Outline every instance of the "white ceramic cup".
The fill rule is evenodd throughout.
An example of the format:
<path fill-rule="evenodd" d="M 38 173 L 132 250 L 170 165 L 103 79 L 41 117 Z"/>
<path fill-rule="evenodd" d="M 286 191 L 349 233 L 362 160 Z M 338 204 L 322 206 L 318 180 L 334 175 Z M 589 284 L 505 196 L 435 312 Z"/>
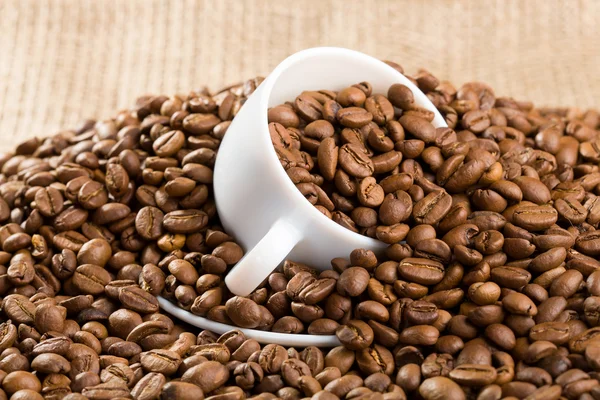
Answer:
<path fill-rule="evenodd" d="M 245 248 L 246 254 L 226 276 L 225 282 L 231 292 L 241 296 L 247 296 L 286 258 L 307 264 L 318 269 L 329 269 L 331 258 L 348 257 L 352 250 L 359 248 L 369 249 L 379 254 L 387 247 L 384 243 L 346 229 L 326 217 L 310 204 L 296 188 L 280 164 L 270 139 L 267 114 L 269 108 L 292 100 L 305 90 L 338 90 L 366 80 L 372 84 L 374 93 L 387 94 L 388 87 L 395 83 L 402 83 L 412 90 L 416 104 L 435 113 L 433 124 L 437 127 L 446 126 L 443 118 L 426 96 L 407 78 L 391 67 L 379 60 L 356 51 L 339 48 L 323 47 L 301 51 L 289 57 L 276 67 L 249 98 L 233 120 L 220 146 L 214 172 L 214 186 L 217 209 L 223 226 Z"/>

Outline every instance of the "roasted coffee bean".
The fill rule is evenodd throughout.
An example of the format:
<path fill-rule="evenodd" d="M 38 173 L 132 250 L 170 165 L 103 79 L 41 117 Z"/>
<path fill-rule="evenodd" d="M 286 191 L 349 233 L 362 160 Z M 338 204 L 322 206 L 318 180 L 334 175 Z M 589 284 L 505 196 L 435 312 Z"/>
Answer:
<path fill-rule="evenodd" d="M 66 317 L 66 310 L 61 306 L 56 306 L 52 304 L 41 304 L 35 308 L 34 327 L 42 334 L 50 331 L 61 332 L 63 331 Z"/>
<path fill-rule="evenodd" d="M 158 239 L 163 234 L 162 226 L 164 215 L 162 211 L 155 207 L 143 207 L 136 215 L 135 223 L 136 231 L 143 239 L 150 240 Z"/>
<path fill-rule="evenodd" d="M 530 329 L 529 335 L 532 340 L 542 340 L 551 342 L 558 345 L 566 343 L 569 339 L 570 330 L 569 325 L 565 323 L 555 322 L 543 322 L 545 323 L 540 323 L 534 326 Z"/>
<path fill-rule="evenodd" d="M 373 119 L 373 115 L 367 110 L 360 107 L 349 107 L 341 109 L 337 112 L 336 117 L 340 124 L 343 126 L 351 128 L 360 128 L 368 124 Z"/>
<path fill-rule="evenodd" d="M 337 282 L 337 291 L 344 296 L 358 296 L 366 290 L 369 282 L 369 275 L 368 271 L 361 267 L 351 267 L 342 272 Z"/>
<path fill-rule="evenodd" d="M 364 178 L 370 176 L 374 171 L 373 163 L 359 146 L 352 144 L 344 144 L 339 150 L 338 162 L 345 172 L 352 176 L 359 178 Z"/>
<path fill-rule="evenodd" d="M 268 114 L 268 119 L 270 123 L 273 122 L 279 123 L 286 127 L 297 127 L 299 123 L 299 119 L 295 112 L 289 107 L 283 105 L 281 106 L 277 106 L 269 109 Z"/>
<path fill-rule="evenodd" d="M 558 212 L 554 208 L 547 206 L 520 206 L 514 210 L 513 219 L 514 224 L 522 228 L 532 231 L 539 231 L 550 227 L 558 220 Z"/>
<path fill-rule="evenodd" d="M 413 217 L 418 223 L 427 224 L 434 224 L 442 220 L 449 211 L 452 204 L 451 197 L 444 191 L 435 191 L 430 193 L 414 205 L 413 212 Z"/>
<path fill-rule="evenodd" d="M 2 383 L 2 387 L 6 394 L 11 395 L 21 390 L 30 390 L 39 393 L 42 388 L 41 384 L 38 378 L 33 374 L 29 372 L 23 371 L 15 371 L 10 373 L 5 376 Z"/>
<path fill-rule="evenodd" d="M 169 232 L 177 234 L 183 234 L 192 233 L 205 227 L 208 221 L 208 217 L 205 212 L 198 210 L 179 210 L 167 213 L 164 217 L 162 222 L 165 229 Z"/>
<path fill-rule="evenodd" d="M 227 301 L 226 306 L 226 312 L 230 319 L 238 326 L 246 328 L 256 328 L 261 322 L 261 309 L 255 302 L 249 299 L 237 296 L 236 296 Z"/>
<path fill-rule="evenodd" d="M 442 279 L 444 275 L 444 269 L 442 264 L 436 261 L 422 258 L 406 258 L 399 263 L 398 270 L 399 275 L 405 279 L 417 283 L 425 285 L 431 285 L 439 283 Z"/>
<path fill-rule="evenodd" d="M 449 373 L 449 377 L 459 384 L 467 386 L 484 386 L 493 383 L 496 379 L 497 375 L 496 371 L 492 366 L 472 364 L 461 364 Z"/>
<path fill-rule="evenodd" d="M 537 307 L 530 298 L 523 294 L 516 292 L 512 292 L 504 296 L 502 300 L 502 304 L 505 310 L 513 314 L 532 316 L 535 316 L 537 313 Z"/>
<path fill-rule="evenodd" d="M 149 373 L 139 380 L 136 385 L 132 388 L 131 393 L 132 396 L 137 399 L 149 399 L 158 398 L 162 390 L 166 383 L 166 379 L 163 374 L 157 373 Z"/>
<path fill-rule="evenodd" d="M 108 194 L 105 188 L 101 183 L 94 181 L 88 181 L 82 185 L 77 195 L 77 199 L 80 205 L 84 208 L 88 210 L 96 209 L 100 207 L 108 202 Z"/>
<path fill-rule="evenodd" d="M 58 215 L 56 217 L 54 221 L 54 226 L 59 232 L 70 231 L 80 228 L 87 219 L 89 213 L 85 210 L 77 207 L 69 207 L 64 210 Z M 6 240 L 5 245 L 6 247 Z"/>
<path fill-rule="evenodd" d="M 433 304 L 426 301 L 419 300 L 411 303 L 407 306 L 405 312 L 405 316 L 410 324 L 415 325 L 427 325 L 431 324 L 437 320 L 438 316 L 438 312 L 437 307 Z"/>
<path fill-rule="evenodd" d="M 386 348 L 377 344 L 372 345 L 374 346 L 358 351 L 356 355 L 356 361 L 361 371 L 366 374 L 371 375 L 377 373 L 381 373 L 389 375 L 393 372 L 395 367 L 394 358 L 391 352 Z"/>
<path fill-rule="evenodd" d="M 360 181 L 357 191 L 357 196 L 360 203 L 365 206 L 371 207 L 375 207 L 380 206 L 384 199 L 384 194 L 383 190 L 380 185 L 377 184 L 375 178 L 369 177 Z"/>
<path fill-rule="evenodd" d="M 491 269 L 491 279 L 496 283 L 502 286 L 512 289 L 519 289 L 525 286 L 529 282 L 531 278 L 531 274 L 526 270 L 516 267 L 504 266 Z"/>
<path fill-rule="evenodd" d="M 318 165 L 323 176 L 327 180 L 333 180 L 335 175 L 336 169 L 338 162 L 338 158 L 339 150 L 336 145 L 335 141 L 332 137 L 328 137 L 323 140 L 319 146 L 318 151 L 317 159 Z"/>
<path fill-rule="evenodd" d="M 129 177 L 126 170 L 119 164 L 108 164 L 106 173 L 105 182 L 107 188 L 110 193 L 117 198 L 123 196 L 129 184 Z"/>
<path fill-rule="evenodd" d="M 75 271 L 72 282 L 75 287 L 85 294 L 97 295 L 104 292 L 104 286 L 110 282 L 111 280 L 110 274 L 104 269 L 94 264 L 82 264 Z"/>
<path fill-rule="evenodd" d="M 313 97 L 306 93 L 299 95 L 295 100 L 294 105 L 295 110 L 299 113 L 302 118 L 312 121 L 319 119 L 323 116 L 323 108 L 320 102 Z"/>
<path fill-rule="evenodd" d="M 126 384 L 122 382 L 115 379 L 110 380 L 110 381 L 93 386 L 84 388 L 81 393 L 85 396 L 90 399 L 99 399 L 97 400 L 123 397 L 127 397 L 129 394 L 129 389 Z"/>
<path fill-rule="evenodd" d="M 130 286 L 120 289 L 118 297 L 120 302 L 126 307 L 137 312 L 146 314 L 158 311 L 158 302 L 155 297 L 137 286 Z"/>
<path fill-rule="evenodd" d="M 425 400 L 444 399 L 465 399 L 466 397 L 459 385 L 450 379 L 442 376 L 438 376 L 429 378 L 423 381 L 419 388 L 419 393 Z"/>
<path fill-rule="evenodd" d="M 166 383 L 162 388 L 160 395 L 161 399 L 165 400 L 186 399 L 184 400 L 200 398 L 204 396 L 203 392 L 201 388 L 191 383 L 184 382 L 178 381 L 172 381 Z"/>
<path fill-rule="evenodd" d="M 51 187 L 44 188 L 37 191 L 35 197 L 36 208 L 40 211 L 41 214 L 47 217 L 54 217 L 61 213 L 64 208 L 64 200 L 62 195 L 60 191 L 54 187 L 50 186 Z"/>
<path fill-rule="evenodd" d="M 368 324 L 359 320 L 351 321 L 339 327 L 336 331 L 336 335 L 342 344 L 347 348 L 351 350 L 361 350 L 367 348 L 372 344 L 374 337 L 373 331 Z"/>
<path fill-rule="evenodd" d="M 169 376 L 175 373 L 181 363 L 181 357 L 176 353 L 172 351 L 156 349 L 157 350 L 152 350 L 142 353 L 140 359 L 142 366 L 146 371 L 159 373 L 164 375 Z"/>
<path fill-rule="evenodd" d="M 405 329 L 402 331 L 398 339 L 403 343 L 407 345 L 430 345 L 434 344 L 437 340 L 439 336 L 439 331 L 435 328 L 431 326 L 423 325 L 416 325 Z"/>

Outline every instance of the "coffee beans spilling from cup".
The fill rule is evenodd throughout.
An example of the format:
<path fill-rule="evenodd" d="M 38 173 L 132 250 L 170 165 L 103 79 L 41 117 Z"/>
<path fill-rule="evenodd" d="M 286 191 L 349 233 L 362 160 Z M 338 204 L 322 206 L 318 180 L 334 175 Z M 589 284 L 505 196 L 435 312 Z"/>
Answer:
<path fill-rule="evenodd" d="M 243 257 L 243 249 L 220 227 L 212 190 L 212 172 L 219 144 L 240 107 L 260 82 L 258 78 L 213 94 L 204 89 L 181 96 L 140 97 L 135 107 L 105 121 L 85 121 L 75 129 L 19 144 L 13 153 L 0 155 L 0 289 L 2 322 L 0 326 L 0 399 L 241 399 L 245 398 L 500 399 L 600 399 L 600 251 L 599 148 L 600 113 L 570 109 L 535 109 L 532 104 L 499 97 L 487 85 L 472 82 L 457 89 L 421 70 L 413 80 L 445 117 L 449 128 L 434 129 L 430 112 L 416 107 L 409 89 L 394 84 L 385 94 L 374 93 L 367 82 L 336 91 L 301 92 L 294 102 L 269 109 L 270 133 L 283 167 L 305 197 L 327 216 L 348 228 L 390 244 L 384 256 L 360 249 L 332 261 L 332 270 L 323 271 L 289 260 L 249 297 L 232 296 L 224 284 L 225 274 Z M 334 348 L 285 348 L 276 344 L 262 345 L 235 329 L 221 336 L 188 326 L 159 312 L 158 294 L 197 315 L 239 327 L 281 332 L 336 335 L 342 345 Z"/>
<path fill-rule="evenodd" d="M 269 130 L 279 160 L 298 189 L 324 215 L 348 229 L 393 244 L 405 239 L 411 228 L 419 224 L 433 225 L 440 237 L 459 225 L 475 218 L 493 218 L 502 213 L 513 226 L 532 232 L 543 231 L 559 221 L 565 227 L 582 224 L 594 226 L 597 219 L 594 190 L 599 178 L 589 178 L 597 172 L 598 151 L 596 142 L 597 130 L 580 120 L 565 121 L 555 115 L 534 110 L 531 104 L 523 104 L 507 98 L 496 98 L 491 88 L 481 83 L 466 84 L 458 90 L 446 83 L 440 83 L 428 73 L 421 72 L 415 82 L 434 102 L 444 116 L 449 128 L 436 128 L 431 124 L 435 113 L 415 106 L 412 90 L 401 84 L 391 85 L 386 95 L 374 93 L 369 82 L 362 82 L 335 92 L 327 90 L 303 92 L 294 101 L 269 109 Z M 588 113 L 592 125 L 598 121 L 596 113 Z"/>

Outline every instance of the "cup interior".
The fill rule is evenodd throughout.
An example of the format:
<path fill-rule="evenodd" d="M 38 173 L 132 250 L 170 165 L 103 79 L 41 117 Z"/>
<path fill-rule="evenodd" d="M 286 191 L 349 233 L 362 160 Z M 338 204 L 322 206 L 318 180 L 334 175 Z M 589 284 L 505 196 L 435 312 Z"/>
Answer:
<path fill-rule="evenodd" d="M 414 94 L 416 104 L 435 113 L 433 124 L 437 127 L 446 126 L 444 119 L 439 112 L 426 96 L 410 80 L 388 65 L 377 59 L 359 52 L 347 49 L 323 47 L 301 51 L 286 59 L 270 74 L 264 94 L 267 102 L 266 107 L 272 107 L 292 100 L 304 90 L 340 90 L 352 84 L 367 81 L 372 84 L 374 94 L 381 94 L 386 95 L 389 87 L 396 82 L 408 86 Z"/>
<path fill-rule="evenodd" d="M 341 48 L 322 47 L 301 51 L 289 57 L 276 67 L 263 83 L 260 103 L 261 117 L 264 121 L 264 132 L 261 139 L 268 142 L 268 157 L 277 164 L 280 178 L 285 181 L 284 185 L 291 189 L 299 212 L 305 213 L 314 222 L 319 223 L 319 228 L 343 241 L 351 243 L 356 247 L 368 248 L 375 251 L 383 251 L 387 246 L 383 242 L 351 231 L 339 225 L 326 217 L 310 204 L 295 187 L 280 164 L 268 134 L 267 109 L 291 101 L 304 91 L 311 90 L 331 90 L 338 91 L 350 85 L 364 81 L 371 83 L 374 93 L 387 95 L 388 87 L 395 83 L 400 83 L 407 86 L 413 91 L 416 104 L 435 113 L 434 126 L 446 126 L 444 119 L 430 101 L 410 80 L 382 61 L 359 52 Z"/>

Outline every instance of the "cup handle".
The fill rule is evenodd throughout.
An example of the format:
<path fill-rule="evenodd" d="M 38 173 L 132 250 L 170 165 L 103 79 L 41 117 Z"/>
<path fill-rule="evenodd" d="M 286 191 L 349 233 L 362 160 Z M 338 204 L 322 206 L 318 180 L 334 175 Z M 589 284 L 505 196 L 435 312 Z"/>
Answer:
<path fill-rule="evenodd" d="M 302 238 L 302 236 L 296 228 L 287 221 L 280 219 L 273 224 L 270 229 L 260 241 L 252 248 L 245 255 L 227 275 L 225 281 L 228 288 L 232 293 L 241 296 L 247 296 L 262 283 L 275 268 L 279 265 Z"/>

